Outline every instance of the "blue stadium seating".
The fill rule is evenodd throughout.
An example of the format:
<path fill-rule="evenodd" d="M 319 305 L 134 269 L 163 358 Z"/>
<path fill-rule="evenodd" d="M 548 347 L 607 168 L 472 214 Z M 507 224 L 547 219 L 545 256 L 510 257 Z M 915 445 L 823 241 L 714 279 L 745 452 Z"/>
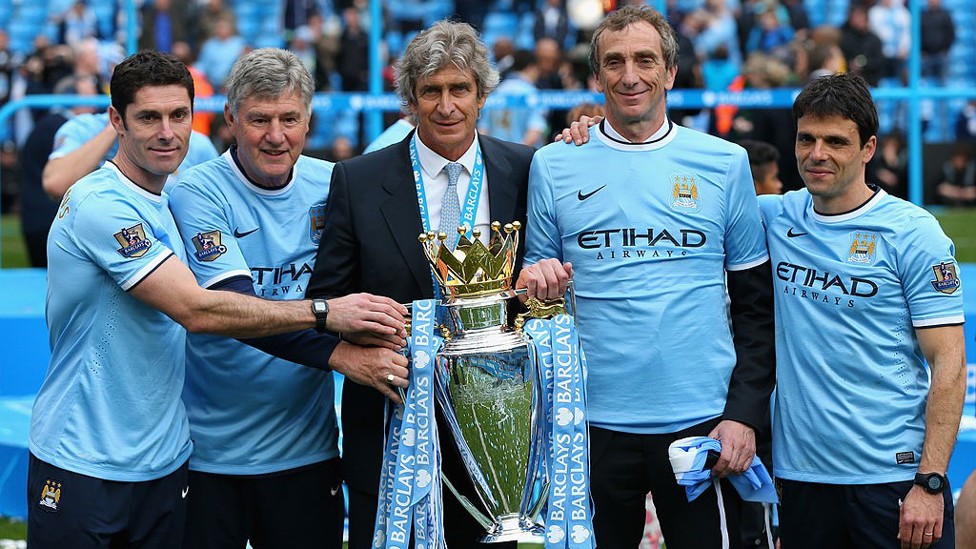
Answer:
<path fill-rule="evenodd" d="M 56 40 L 57 27 L 51 14 L 62 14 L 76 0 L 0 0 L 0 26 L 9 30 L 12 51 L 19 53 L 30 53 L 35 36 L 42 34 Z M 957 39 L 950 51 L 946 85 L 968 87 L 976 85 L 976 13 L 971 0 L 943 0 L 943 5 L 950 10 L 956 23 Z M 269 0 L 226 0 L 237 16 L 238 31 L 254 47 L 285 46 L 281 32 L 282 2 Z M 519 48 L 531 49 L 534 45 L 533 32 L 534 14 L 514 14 L 513 0 L 491 0 L 486 3 L 489 7 L 482 26 L 484 40 L 490 45 L 501 37 L 511 38 Z M 926 142 L 952 140 L 953 123 L 965 100 L 939 100 L 924 107 L 936 113 L 925 133 Z M 824 24 L 842 25 L 852 0 L 803 0 L 813 26 Z M 117 0 L 88 0 L 98 17 L 102 32 L 112 34 L 116 29 Z M 431 9 L 425 16 L 425 24 L 450 12 L 452 0 L 398 1 L 404 5 L 423 4 Z M 390 55 L 397 56 L 413 35 L 392 28 L 384 33 Z M 898 104 L 879 104 L 883 132 L 899 125 Z M 705 0 L 675 0 L 677 9 L 690 10 L 701 6 Z M 323 10 L 333 10 L 332 0 L 320 0 Z M 738 5 L 741 0 L 728 0 L 731 7 Z"/>

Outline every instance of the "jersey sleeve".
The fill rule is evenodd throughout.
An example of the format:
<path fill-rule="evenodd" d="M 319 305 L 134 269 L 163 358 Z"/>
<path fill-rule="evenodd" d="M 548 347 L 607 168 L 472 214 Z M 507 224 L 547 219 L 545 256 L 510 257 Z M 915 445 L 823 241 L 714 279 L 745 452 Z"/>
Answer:
<path fill-rule="evenodd" d="M 201 192 L 199 186 L 180 182 L 169 193 L 169 204 L 175 220 L 179 228 L 187 254 L 187 264 L 196 277 L 198 284 L 206 289 L 229 279 L 241 276 L 251 279 L 251 271 L 241 251 L 227 215 L 225 205 L 218 204 L 209 194 Z M 192 172 L 200 175 L 199 169 Z"/>
<path fill-rule="evenodd" d="M 767 195 L 758 196 L 757 200 L 760 208 L 761 218 L 763 224 L 764 230 L 768 230 L 772 222 L 783 210 L 783 195 Z"/>
<path fill-rule="evenodd" d="M 960 278 L 958 265 L 954 258 L 954 244 L 944 233 L 936 220 L 929 215 L 913 220 L 897 262 L 898 273 L 901 278 L 913 325 L 917 328 L 962 324 L 964 320 L 962 282 Z"/>
<path fill-rule="evenodd" d="M 533 157 L 530 167 L 528 186 L 528 192 L 525 265 L 531 265 L 543 259 L 552 258 L 563 260 L 561 237 L 556 218 L 556 212 L 552 182 L 545 159 L 538 153 Z"/>
<path fill-rule="evenodd" d="M 77 149 L 92 137 L 85 132 L 78 131 L 82 126 L 80 120 L 76 119 L 70 119 L 59 128 L 55 135 L 53 146 L 52 150 L 48 157 L 49 160 L 62 157 L 72 152 Z"/>
<path fill-rule="evenodd" d="M 164 244 L 169 235 L 155 234 L 154 213 L 144 211 L 120 197 L 89 198 L 69 211 L 74 217 L 71 228 L 77 247 L 110 275 L 123 290 L 129 290 L 149 275 L 168 258 L 173 255 L 173 251 Z"/>
<path fill-rule="evenodd" d="M 761 264 L 768 259 L 768 254 L 761 214 L 755 193 L 747 156 L 744 150 L 738 149 L 733 158 L 728 172 L 727 199 L 728 210 L 725 239 L 726 269 L 730 271 L 745 270 Z"/>

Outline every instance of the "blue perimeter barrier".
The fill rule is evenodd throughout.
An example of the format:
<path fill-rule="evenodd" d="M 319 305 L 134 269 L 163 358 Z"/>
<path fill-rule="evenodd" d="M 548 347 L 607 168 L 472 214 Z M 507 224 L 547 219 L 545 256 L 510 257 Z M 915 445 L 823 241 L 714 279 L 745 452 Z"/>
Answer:
<path fill-rule="evenodd" d="M 46 286 L 44 269 L 0 269 L 0 287 L 9 289 L 0 303 L 0 417 L 0 516 L 25 517 L 27 511 L 25 498 L 28 456 L 27 447 L 29 420 L 34 397 L 43 380 L 50 356 L 44 313 Z M 967 293 L 965 302 L 967 355 L 968 371 L 965 416 L 958 442 L 949 467 L 948 475 L 953 489 L 958 491 L 976 464 L 976 289 Z M 963 264 L 961 268 L 961 279 L 976 282 L 976 264 Z M 336 405 L 339 410 L 339 394 L 337 390 Z M 44 413 L 59 413 L 56 409 Z"/>
<path fill-rule="evenodd" d="M 976 88 L 957 87 L 953 88 L 874 88 L 871 93 L 876 101 L 889 100 L 909 102 L 909 154 L 913 161 L 909 163 L 909 199 L 920 206 L 923 201 L 923 186 L 921 164 L 922 148 L 921 120 L 919 101 L 926 99 L 976 99 Z M 733 105 L 745 109 L 790 108 L 800 89 L 746 90 L 739 92 L 720 92 L 695 89 L 673 90 L 668 93 L 667 100 L 669 108 L 689 109 L 710 108 L 720 105 Z M 331 112 L 364 112 L 368 114 L 368 140 L 372 140 L 381 130 L 371 116 L 381 112 L 395 112 L 401 109 L 399 98 L 393 94 L 337 93 L 318 93 L 313 98 L 313 116 L 322 116 Z M 552 109 L 570 109 L 583 103 L 603 104 L 603 94 L 589 91 L 541 91 L 532 94 L 520 95 L 492 94 L 486 102 L 485 109 L 526 107 Z M 107 96 L 34 95 L 0 106 L 0 141 L 6 139 L 9 130 L 7 120 L 22 108 L 45 109 L 86 105 L 107 108 L 111 100 Z M 196 99 L 194 109 L 204 112 L 222 113 L 225 101 L 223 95 Z"/>

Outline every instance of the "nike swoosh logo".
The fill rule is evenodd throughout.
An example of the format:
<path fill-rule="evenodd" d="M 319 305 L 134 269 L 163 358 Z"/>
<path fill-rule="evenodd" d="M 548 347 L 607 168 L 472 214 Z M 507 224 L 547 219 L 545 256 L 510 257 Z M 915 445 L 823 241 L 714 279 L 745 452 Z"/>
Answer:
<path fill-rule="evenodd" d="M 182 490 L 182 498 L 185 499 L 188 493 L 189 489 L 188 485 L 187 487 Z"/>
<path fill-rule="evenodd" d="M 242 238 L 259 230 L 261 228 L 260 227 L 244 232 L 240 232 L 238 228 L 235 228 L 234 233 L 233 233 L 236 238 Z"/>
<path fill-rule="evenodd" d="M 341 488 L 341 485 L 338 486 L 334 488 L 330 488 L 330 492 L 332 496 L 334 496 L 338 493 Z"/>
<path fill-rule="evenodd" d="M 805 232 L 795 233 L 793 231 L 793 227 L 792 227 L 788 230 L 787 235 L 789 238 L 793 238 L 806 235 L 809 233 Z"/>
<path fill-rule="evenodd" d="M 578 191 L 578 200 L 583 201 L 592 196 L 607 186 L 606 184 L 589 193 L 585 194 L 581 191 L 583 190 Z"/>

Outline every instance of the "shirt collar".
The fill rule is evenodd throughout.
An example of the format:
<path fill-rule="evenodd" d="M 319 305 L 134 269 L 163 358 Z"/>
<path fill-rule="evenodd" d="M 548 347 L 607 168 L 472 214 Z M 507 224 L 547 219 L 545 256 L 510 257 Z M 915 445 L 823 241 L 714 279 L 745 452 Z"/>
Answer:
<path fill-rule="evenodd" d="M 663 137 L 671 130 L 672 125 L 669 119 L 665 118 L 664 122 L 658 130 L 642 143 L 651 143 L 661 139 Z M 623 142 L 631 142 L 630 140 L 624 137 L 616 130 L 612 126 L 608 120 L 605 120 L 605 123 L 601 126 L 606 134 L 613 139 Z"/>
<path fill-rule="evenodd" d="M 447 164 L 451 161 L 441 156 L 425 145 L 417 132 L 416 137 L 418 157 L 423 171 L 430 180 L 438 176 Z M 477 149 L 479 145 L 479 140 L 476 132 L 473 142 L 466 151 L 456 162 L 462 164 L 469 174 L 473 173 L 474 163 Z"/>

